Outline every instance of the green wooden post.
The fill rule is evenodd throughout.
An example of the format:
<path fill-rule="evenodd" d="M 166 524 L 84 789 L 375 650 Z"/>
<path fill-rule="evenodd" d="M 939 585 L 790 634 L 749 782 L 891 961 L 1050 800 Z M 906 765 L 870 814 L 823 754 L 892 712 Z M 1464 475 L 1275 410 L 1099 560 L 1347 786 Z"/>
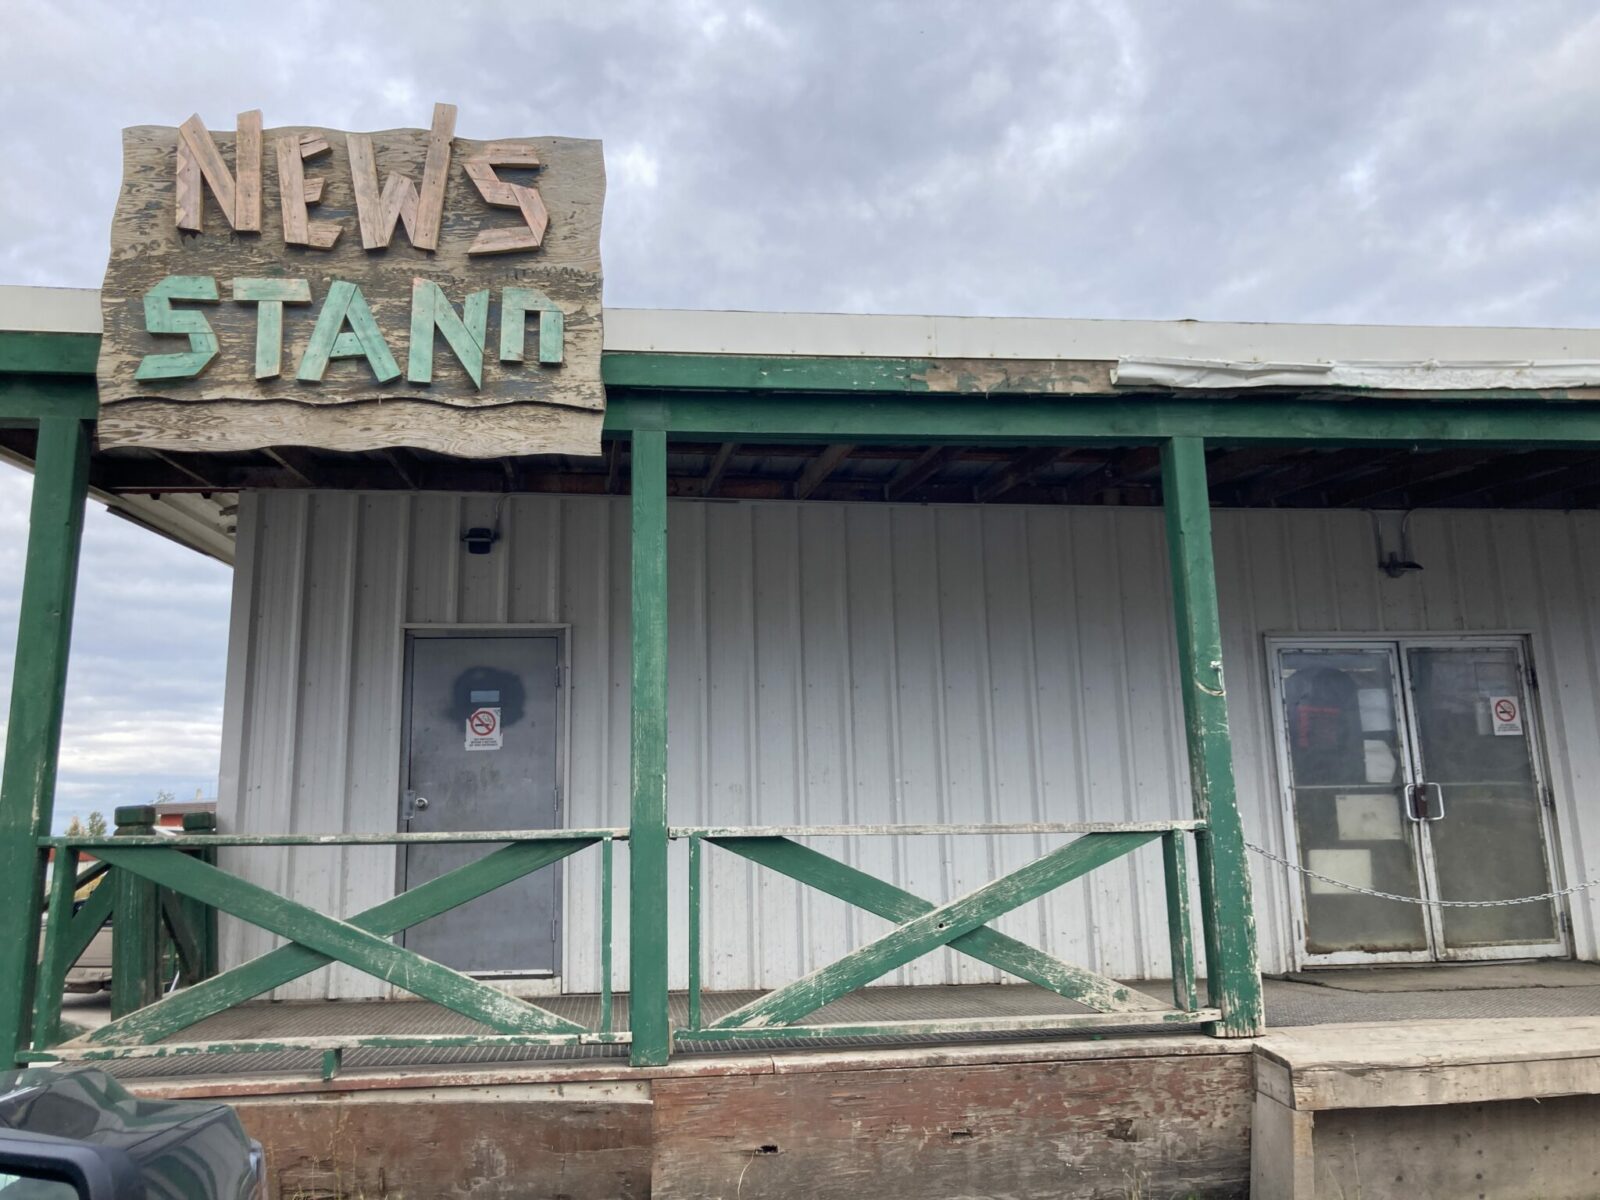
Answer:
<path fill-rule="evenodd" d="M 43 951 L 36 983 L 37 991 L 33 1018 L 32 1045 L 35 1050 L 47 1049 L 59 1040 L 61 1006 L 66 976 L 72 965 L 66 957 L 70 943 L 79 856 L 76 850 L 63 849 L 54 854 Z"/>
<path fill-rule="evenodd" d="M 1252 1036 L 1265 1028 L 1249 868 L 1237 804 L 1226 702 L 1203 439 L 1179 436 L 1162 443 L 1162 481 L 1171 567 L 1180 673 L 1195 818 L 1207 821 L 1207 853 L 1199 865 L 1208 876 L 1205 911 L 1210 996 L 1223 1015 L 1212 1032 L 1227 1036 Z"/>
<path fill-rule="evenodd" d="M 114 869 L 105 886 L 115 887 L 112 950 L 111 1014 L 114 1019 L 155 1003 L 161 997 L 162 921 L 160 889 L 156 884 L 126 869 Z M 155 826 L 155 810 L 149 806 L 128 806 L 115 809 L 116 837 L 153 836 Z"/>
<path fill-rule="evenodd" d="M 1163 836 L 1163 854 L 1165 887 L 1168 912 L 1169 937 L 1174 1003 L 1175 1007 L 1187 1011 L 1197 1008 L 1195 964 L 1190 916 L 1190 899 L 1185 836 L 1182 831 L 1171 831 Z"/>
<path fill-rule="evenodd" d="M 662 1065 L 669 1058 L 671 1035 L 668 1002 L 668 848 L 666 802 L 667 738 L 667 599 L 666 434 L 660 430 L 639 430 L 633 434 L 631 450 L 631 634 L 632 638 L 630 880 L 630 999 L 631 1062 L 635 1065 Z"/>
<path fill-rule="evenodd" d="M 217 910 L 192 897 L 182 897 L 181 902 L 189 918 L 190 926 L 199 945 L 199 959 L 196 979 L 188 981 L 195 982 L 212 977 L 219 969 Z M 194 812 L 183 815 L 182 827 L 185 835 L 215 835 L 218 821 L 214 812 Z M 217 862 L 217 852 L 214 848 L 193 852 L 202 861 L 214 867 Z"/>
<path fill-rule="evenodd" d="M 701 1029 L 702 968 L 701 922 L 702 918 L 701 875 L 702 838 L 696 833 L 689 837 L 688 854 L 688 985 L 687 1008 L 688 1027 L 692 1030 Z"/>
<path fill-rule="evenodd" d="M 600 962 L 601 984 L 599 1031 L 610 1032 L 613 1012 L 613 909 L 614 867 L 613 838 L 608 835 L 603 839 L 601 847 L 601 901 Z"/>
<path fill-rule="evenodd" d="M 49 417 L 39 420 L 32 499 L 4 763 L 0 773 L 0 911 L 11 924 L 11 933 L 0 939 L 0 1069 L 11 1066 L 28 1044 L 43 893 L 43 860 L 36 840 L 50 832 L 77 567 L 88 473 L 88 424 L 76 417 Z"/>

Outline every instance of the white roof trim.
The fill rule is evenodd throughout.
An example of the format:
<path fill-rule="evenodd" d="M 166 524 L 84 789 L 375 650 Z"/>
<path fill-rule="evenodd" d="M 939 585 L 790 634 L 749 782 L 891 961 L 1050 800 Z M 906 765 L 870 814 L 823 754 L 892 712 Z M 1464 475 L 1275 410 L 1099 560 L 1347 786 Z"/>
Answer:
<path fill-rule="evenodd" d="M 1228 362 L 1188 359 L 1124 359 L 1112 369 L 1112 381 L 1119 385 L 1167 388 L 1232 389 L 1255 387 L 1339 387 L 1401 390 L 1556 389 L 1600 386 L 1600 361 L 1449 361 L 1284 363 L 1276 362 Z"/>
<path fill-rule="evenodd" d="M 784 356 L 1116 361 L 1115 378 L 1125 386 L 1203 387 L 1348 386 L 1413 389 L 1550 388 L 1600 385 L 1600 329 L 1379 326 L 834 314 L 609 308 L 605 313 L 605 349 L 615 351 Z M 99 293 L 92 289 L 0 286 L 0 330 L 95 333 L 101 329 Z"/>

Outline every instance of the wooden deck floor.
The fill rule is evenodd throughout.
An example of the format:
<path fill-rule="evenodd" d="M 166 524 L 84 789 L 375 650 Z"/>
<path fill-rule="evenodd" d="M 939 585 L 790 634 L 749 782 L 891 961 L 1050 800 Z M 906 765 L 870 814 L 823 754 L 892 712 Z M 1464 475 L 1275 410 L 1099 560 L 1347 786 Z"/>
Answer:
<path fill-rule="evenodd" d="M 1451 968 L 1388 973 L 1368 982 L 1353 974 L 1265 981 L 1269 1025 L 1278 1028 L 1366 1021 L 1469 1020 L 1482 1018 L 1600 1016 L 1600 964 L 1551 963 L 1515 968 Z M 482 1026 L 433 1004 L 419 1001 L 251 1003 L 218 1015 L 174 1037 L 173 1041 L 225 1041 L 311 1035 L 429 1035 L 485 1032 Z M 1078 1031 L 1044 1029 L 1021 1032 L 910 1037 L 680 1044 L 673 1061 L 707 1065 L 748 1055 L 827 1053 L 898 1046 L 913 1049 L 968 1046 L 1108 1043 L 1173 1047 L 1214 1041 L 1188 1028 L 1129 1025 Z M 1029 985 L 971 985 L 967 986 L 868 988 L 844 998 L 808 1018 L 817 1023 L 1081 1014 L 1083 1007 Z M 347 1050 L 343 1070 L 354 1073 L 450 1068 L 483 1069 L 516 1064 L 624 1066 L 626 1045 Z M 130 1080 L 305 1076 L 319 1072 L 321 1055 L 303 1050 L 131 1060 L 105 1064 L 112 1073 Z M 566 1017 L 594 1027 L 599 1017 L 599 996 L 571 995 L 537 1001 Z M 707 1021 L 755 997 L 755 992 L 706 993 L 702 1007 Z M 687 1025 L 686 996 L 675 992 L 670 1001 L 675 1026 Z M 616 996 L 612 1028 L 627 1028 L 627 996 Z M 1134 985 L 1165 998 L 1164 982 L 1150 981 Z M 81 1004 L 63 1014 L 71 1021 Z"/>

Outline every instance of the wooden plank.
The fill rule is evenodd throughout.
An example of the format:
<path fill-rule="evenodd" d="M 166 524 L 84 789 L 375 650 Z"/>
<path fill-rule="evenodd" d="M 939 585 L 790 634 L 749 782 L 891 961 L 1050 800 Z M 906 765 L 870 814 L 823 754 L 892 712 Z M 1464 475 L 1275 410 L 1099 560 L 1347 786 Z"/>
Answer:
<path fill-rule="evenodd" d="M 233 227 L 237 232 L 260 232 L 262 227 L 262 112 L 258 109 L 238 114 L 235 155 L 235 213 Z"/>
<path fill-rule="evenodd" d="M 411 231 L 413 245 L 422 250 L 437 250 L 452 150 L 457 111 L 455 105 L 435 103 L 431 128 L 427 138 L 423 177 L 416 208 L 416 228 Z"/>
<path fill-rule="evenodd" d="M 631 441 L 630 540 L 631 544 L 630 819 L 630 987 L 629 1026 L 634 1036 L 630 1056 L 634 1066 L 662 1065 L 670 1054 L 671 1028 L 668 1003 L 669 943 L 667 800 L 668 734 L 668 608 L 666 470 L 667 441 L 664 432 L 638 431 Z"/>
<path fill-rule="evenodd" d="M 212 190 L 231 227 L 238 229 L 238 200 L 235 177 L 228 169 L 199 116 L 195 113 L 179 127 L 177 172 L 180 183 L 177 195 L 177 224 L 180 229 L 197 232 L 203 229 L 203 195 L 197 179 L 202 179 Z"/>
<path fill-rule="evenodd" d="M 1196 969 L 1190 910 L 1190 896 L 1186 844 L 1182 834 L 1174 832 L 1163 836 L 1163 866 L 1168 922 L 1170 967 L 1173 983 L 1174 1006 L 1181 1009 L 1192 1009 L 1198 1005 L 1195 974 Z"/>
<path fill-rule="evenodd" d="M 208 1017 L 293 980 L 332 961 L 329 956 L 292 943 L 175 994 L 153 1006 L 92 1032 L 91 1042 L 124 1044 L 157 1041 Z M 524 842 L 508 846 L 395 897 L 351 918 L 351 924 L 381 936 L 390 936 L 561 859 L 594 840 L 575 835 L 558 842 Z"/>
<path fill-rule="evenodd" d="M 710 1028 L 766 1028 L 788 1024 L 929 951 L 986 924 L 1002 914 L 1147 843 L 1157 835 L 1138 833 L 1088 834 L 975 891 L 914 918 L 814 972 L 734 1010 L 713 1023 Z"/>
<path fill-rule="evenodd" d="M 106 333 L 100 344 L 101 445 L 201 451 L 254 449 L 287 442 L 343 450 L 416 446 L 453 456 L 500 457 L 509 443 L 532 453 L 596 455 L 606 395 L 599 374 L 603 335 L 598 244 L 605 175 L 598 141 L 559 138 L 519 139 L 548 167 L 539 189 L 554 218 L 536 254 L 471 257 L 466 251 L 479 232 L 511 216 L 504 209 L 487 209 L 470 179 L 450 164 L 488 143 L 453 139 L 453 110 L 441 107 L 437 127 L 360 135 L 295 127 L 261 130 L 269 158 L 283 152 L 285 176 L 268 167 L 265 203 L 275 210 L 288 203 L 288 233 L 299 245 L 286 248 L 275 213 L 266 236 L 239 236 L 213 216 L 208 230 L 180 238 L 171 236 L 177 128 L 138 127 L 124 132 L 124 171 L 101 305 Z M 530 343 L 523 362 L 492 358 L 483 365 L 481 391 L 439 365 L 439 381 L 424 398 L 402 373 L 384 381 L 369 372 L 335 367 L 316 380 L 300 380 L 293 365 L 260 378 L 247 348 L 258 341 L 257 308 L 250 304 L 226 304 L 207 314 L 223 352 L 200 374 L 157 380 L 133 377 L 141 360 L 165 339 L 150 337 L 137 301 L 156 283 L 172 274 L 233 278 L 304 278 L 319 306 L 337 279 L 357 284 L 402 369 L 413 276 L 426 275 L 461 307 L 463 297 L 488 289 L 492 304 L 510 288 L 539 293 L 552 307 L 540 310 L 537 360 Z M 418 233 L 415 243 L 371 250 L 373 218 L 367 171 L 351 171 L 353 144 L 356 167 L 369 148 L 373 180 L 386 180 L 377 200 L 390 220 L 410 221 Z M 288 311 L 282 321 L 296 358 L 312 325 Z M 237 137 L 224 130 L 212 139 L 223 160 L 237 159 Z M 423 198 L 405 176 L 421 170 L 432 213 L 419 212 Z M 303 201 L 320 185 L 321 208 L 303 212 Z M 327 145 L 314 167 L 302 157 Z M 364 204 L 357 203 L 355 178 L 361 178 Z"/>
<path fill-rule="evenodd" d="M 32 1043 L 35 1049 L 47 1047 L 59 1039 L 61 1000 L 67 973 L 75 959 L 68 957 L 71 926 L 74 920 L 73 901 L 78 875 L 78 853 L 66 850 L 56 853 L 52 867 L 44 941 L 38 970 L 33 1015 Z"/>
<path fill-rule="evenodd" d="M 963 1018 L 940 1018 L 833 1023 L 808 1021 L 798 1024 L 760 1028 L 711 1026 L 706 1028 L 677 1030 L 676 1040 L 688 1042 L 717 1042 L 809 1040 L 954 1036 L 978 1033 L 1010 1033 L 1027 1031 L 1114 1028 L 1147 1025 L 1197 1025 L 1217 1020 L 1221 1015 L 1218 1009 L 1174 1010 L 1158 1005 L 1154 1008 L 1092 1013 L 1047 1013 L 1035 1015 L 997 1015 Z"/>
<path fill-rule="evenodd" d="M 761 838 L 712 838 L 715 844 L 888 920 L 903 923 L 932 911 L 936 905 L 896 886 L 792 841 Z M 1056 958 L 986 926 L 957 937 L 949 943 L 950 948 L 1096 1010 L 1126 1013 L 1161 1009 L 1161 1003 L 1141 992 Z"/>
<path fill-rule="evenodd" d="M 11 678 L 10 720 L 6 726 L 5 761 L 0 768 L 0 908 L 13 922 L 9 938 L 0 938 L 0 1064 L 9 1065 L 29 1041 L 29 1023 L 34 1007 L 34 981 L 38 960 L 38 922 L 43 901 L 45 860 L 36 839 L 50 829 L 67 673 L 67 649 L 72 641 L 72 603 L 77 592 L 78 550 L 83 532 L 83 500 L 88 492 L 91 426 L 73 415 L 40 420 L 22 578 L 22 598 Z"/>
<path fill-rule="evenodd" d="M 32 1055 L 30 1061 L 102 1061 L 180 1058 L 201 1054 L 236 1054 L 363 1049 L 446 1049 L 459 1048 L 488 1049 L 527 1046 L 552 1046 L 626 1044 L 629 1040 L 627 1032 L 608 1033 L 578 1029 L 571 1032 L 531 1032 L 510 1034 L 429 1034 L 315 1035 L 179 1042 L 169 1041 L 143 1045 L 104 1045 L 80 1039 L 51 1048 L 46 1055 Z"/>
<path fill-rule="evenodd" d="M 215 280 L 207 276 L 174 275 L 166 277 L 146 292 L 143 305 L 147 332 L 158 335 L 187 336 L 189 343 L 188 351 L 143 355 L 134 373 L 134 379 L 147 382 L 191 378 L 203 372 L 220 353 L 220 344 L 205 314 L 193 309 L 175 310 L 170 306 L 173 299 L 214 304 L 218 298 Z"/>
<path fill-rule="evenodd" d="M 714 496 L 736 447 L 734 442 L 719 443 L 701 484 L 701 494 L 708 497 Z"/>
<path fill-rule="evenodd" d="M 792 485 L 790 499 L 805 500 L 847 459 L 855 447 L 851 443 L 841 443 L 828 446 L 819 454 L 808 462 Z"/>
<path fill-rule="evenodd" d="M 858 1200 L 863 1196 L 944 1198 L 993 1197 L 1034 1200 L 1063 1197 L 1233 1197 L 1245 1195 L 1249 1181 L 1251 1089 L 1244 1055 L 1196 1058 L 1164 1057 L 1073 1062 L 980 1063 L 778 1074 L 688 1076 L 652 1080 L 655 1127 L 651 1189 L 656 1196 L 772 1200 L 803 1194 L 811 1200 Z"/>
<path fill-rule="evenodd" d="M 529 312 L 537 314 L 539 332 L 537 361 L 545 366 L 559 364 L 563 359 L 565 319 L 562 310 L 548 297 L 536 289 L 523 287 L 507 287 L 501 292 L 501 331 L 499 358 L 501 362 L 521 362 L 525 360 L 526 316 Z"/>
<path fill-rule="evenodd" d="M 257 330 L 255 344 L 255 378 L 260 379 L 277 378 L 282 371 L 283 307 L 284 303 L 307 304 L 311 302 L 310 284 L 304 279 L 258 278 L 235 278 L 232 282 L 232 297 L 234 301 L 255 304 L 257 312 Z"/>
<path fill-rule="evenodd" d="M 884 487 L 884 500 L 891 502 L 898 501 L 931 479 L 948 464 L 961 458 L 963 451 L 959 446 L 933 446 L 924 451 L 918 458 L 900 468 Z"/>
<path fill-rule="evenodd" d="M 1209 886 L 1203 893 L 1211 1000 L 1226 1014 L 1218 1031 L 1229 1036 L 1252 1036 L 1263 1029 L 1264 1016 L 1250 878 L 1234 780 L 1215 577 L 1204 444 L 1199 438 L 1178 438 L 1163 446 L 1162 480 L 1194 815 L 1207 823 L 1202 871 Z"/>
<path fill-rule="evenodd" d="M 1195 830 L 1204 828 L 1204 822 L 1193 819 L 1141 822 L 1029 822 L 995 823 L 876 824 L 778 826 L 671 826 L 670 837 L 679 838 L 695 835 L 713 838 L 775 838 L 975 835 L 980 836 L 1014 835 L 1019 836 L 1126 832 L 1161 833 L 1173 830 Z M 83 846 L 87 844 L 75 839 L 71 844 Z"/>
<path fill-rule="evenodd" d="M 1314 1116 L 1308 1112 L 1298 1112 L 1259 1092 L 1254 1101 L 1252 1117 L 1250 1195 L 1277 1200 L 1316 1200 L 1314 1141 Z"/>
<path fill-rule="evenodd" d="M 275 137 L 273 141 L 278 173 L 281 215 L 284 241 L 291 245 L 309 245 L 309 222 L 304 197 L 304 180 L 299 135 L 291 133 Z"/>
<path fill-rule="evenodd" d="M 387 183 L 382 189 L 378 183 L 376 162 L 370 135 L 350 132 L 345 139 L 362 244 L 368 250 L 383 248 L 389 245 L 395 222 L 400 216 L 398 204 L 392 211 L 385 202 Z M 403 187 L 415 191 L 409 180 L 403 180 Z M 390 183 L 403 178 L 396 175 L 390 177 Z"/>
<path fill-rule="evenodd" d="M 1034 447 L 1020 453 L 1010 463 L 1004 464 L 979 481 L 974 490 L 973 500 L 978 503 L 986 503 L 999 498 L 1055 463 L 1063 452 L 1059 446 Z"/>
<path fill-rule="evenodd" d="M 587 844 L 608 837 L 624 840 L 629 836 L 627 828 L 603 828 L 587 829 L 546 828 L 529 830 L 484 830 L 480 831 L 400 833 L 157 835 L 146 837 L 120 839 L 112 837 L 46 837 L 39 840 L 40 847 L 71 846 L 79 849 L 156 847 L 203 850 L 225 847 L 364 846 L 398 846 L 416 844 L 471 844 L 547 842 Z"/>
<path fill-rule="evenodd" d="M 482 388 L 489 294 L 486 289 L 471 293 L 465 298 L 462 314 L 458 315 L 450 300 L 435 282 L 417 276 L 413 281 L 407 378 L 411 383 L 432 383 L 433 376 L 435 329 L 441 334 L 477 388 Z"/>

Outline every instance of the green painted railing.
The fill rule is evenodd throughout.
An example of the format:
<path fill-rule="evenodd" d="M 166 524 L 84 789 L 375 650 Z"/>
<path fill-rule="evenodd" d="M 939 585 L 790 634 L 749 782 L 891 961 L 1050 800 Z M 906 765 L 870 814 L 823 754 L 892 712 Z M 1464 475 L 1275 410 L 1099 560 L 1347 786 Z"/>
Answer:
<path fill-rule="evenodd" d="M 39 839 L 40 854 L 56 858 L 35 1007 L 34 1049 L 18 1055 L 21 1061 L 100 1059 L 296 1049 L 322 1050 L 329 1074 L 347 1047 L 437 1047 L 627 1043 L 631 1034 L 611 1029 L 613 844 L 628 837 L 626 829 L 315 835 L 131 835 L 125 826 L 116 837 L 55 837 Z M 560 861 L 589 846 L 601 847 L 600 947 L 602 988 L 598 1028 L 592 1029 L 440 964 L 389 940 L 400 932 Z M 341 962 L 491 1028 L 488 1034 L 402 1036 L 282 1037 L 269 1040 L 173 1041 L 174 1036 L 212 1016 L 334 962 Z M 181 920 L 187 904 L 230 915 L 281 937 L 287 943 L 254 959 L 146 1002 L 85 1036 L 59 1045 L 61 981 L 92 935 L 114 911 L 113 985 L 124 966 L 142 982 L 148 975 L 152 940 L 162 921 Z M 345 920 L 329 916 L 219 869 L 209 858 L 222 848 L 401 846 L 414 843 L 494 844 L 498 849 Z M 77 860 L 89 851 L 111 871 L 77 915 L 71 912 Z M 179 956 L 198 963 L 193 944 Z"/>
<path fill-rule="evenodd" d="M 688 840 L 688 1024 L 674 1033 L 682 1041 L 898 1036 L 1175 1023 L 1200 1025 L 1221 1019 L 1210 995 L 1206 1007 L 1198 1003 L 1191 915 L 1187 837 L 1194 836 L 1198 854 L 1208 853 L 1204 823 L 1191 821 L 1110 824 L 934 825 L 734 828 L 674 827 L 672 837 Z M 702 969 L 703 846 L 718 847 L 890 921 L 895 927 L 828 965 L 705 1022 Z M 1162 846 L 1173 979 L 1173 1005 L 1081 967 L 1060 960 L 992 928 L 989 922 L 1157 839 Z M 945 946 L 1084 1006 L 1089 1012 L 865 1023 L 815 1022 L 805 1018 L 922 955 Z M 1046 835 L 1077 834 L 1076 838 L 969 894 L 938 905 L 802 844 L 800 838 L 877 836 Z M 1207 946 L 1215 945 L 1214 916 L 1208 906 L 1203 919 Z"/>

